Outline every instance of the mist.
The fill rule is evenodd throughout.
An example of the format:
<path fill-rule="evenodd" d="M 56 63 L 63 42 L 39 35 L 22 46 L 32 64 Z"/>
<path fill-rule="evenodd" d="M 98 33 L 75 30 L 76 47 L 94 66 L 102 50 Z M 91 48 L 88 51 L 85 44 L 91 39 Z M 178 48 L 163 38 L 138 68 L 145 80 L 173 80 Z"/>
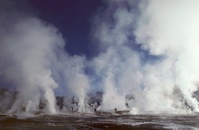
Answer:
<path fill-rule="evenodd" d="M 57 105 L 56 96 L 56 91 L 65 97 L 65 102 L 70 101 L 67 98 L 74 96 L 77 103 L 77 110 L 81 112 L 93 112 L 93 108 L 89 104 L 89 93 L 102 92 L 101 103 L 95 108 L 99 111 L 107 111 L 116 109 L 121 110 L 129 109 L 131 114 L 168 113 L 183 114 L 199 112 L 197 93 L 199 80 L 199 68 L 197 65 L 199 62 L 199 40 L 198 36 L 199 24 L 199 2 L 196 0 L 169 0 L 165 1 L 153 0 L 144 0 L 140 1 L 134 0 L 126 0 L 122 1 L 114 0 L 104 2 L 107 6 L 103 12 L 97 13 L 93 19 L 93 25 L 91 38 L 94 46 L 98 47 L 96 51 L 99 51 L 97 55 L 89 59 L 83 55 L 71 55 L 66 52 L 65 47 L 67 43 L 64 39 L 58 28 L 42 20 L 33 12 L 27 13 L 23 10 L 19 10 L 18 5 L 13 5 L 11 1 L 1 2 L 3 6 L 13 7 L 11 11 L 1 7 L 0 16 L 0 74 L 4 82 L 9 82 L 9 84 L 2 84 L 9 88 L 13 88 L 17 92 L 16 99 L 11 108 L 6 112 L 11 113 L 34 113 L 40 111 L 41 102 L 46 105 L 41 111 L 51 114 L 55 114 L 60 112 Z"/>

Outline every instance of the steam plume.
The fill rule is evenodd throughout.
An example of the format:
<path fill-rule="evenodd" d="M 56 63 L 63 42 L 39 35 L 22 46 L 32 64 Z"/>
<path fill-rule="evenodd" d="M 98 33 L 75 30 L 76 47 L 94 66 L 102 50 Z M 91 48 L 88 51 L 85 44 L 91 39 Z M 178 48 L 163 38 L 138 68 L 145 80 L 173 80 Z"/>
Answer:
<path fill-rule="evenodd" d="M 1 25 L 0 36 L 0 46 L 1 44 L 0 53 L 0 71 L 2 75 L 6 81 L 12 83 L 11 85 L 15 87 L 15 88 L 18 93 L 17 98 L 12 107 L 9 111 L 11 113 L 16 113 L 24 111 L 28 113 L 33 113 L 38 111 L 41 104 L 41 102 L 45 105 L 44 112 L 53 113 L 57 112 L 56 108 L 56 104 L 54 92 L 55 88 L 58 87 L 69 91 L 63 92 L 64 96 L 69 93 L 78 97 L 80 100 L 79 106 L 83 108 L 84 102 L 85 92 L 89 86 L 89 82 L 83 72 L 84 66 L 83 62 L 86 58 L 78 56 L 71 57 L 64 51 L 64 47 L 65 43 L 60 33 L 56 28 L 41 20 L 31 13 L 27 15 L 17 9 L 18 4 L 14 3 L 14 4 L 10 1 L 1 1 L 6 7 L 10 6 L 14 8 L 14 11 L 4 11 L 4 8 L 2 8 L 0 21 Z M 16 16 L 15 12 L 20 13 Z"/>
<path fill-rule="evenodd" d="M 109 86 L 103 85 L 105 86 L 104 90 L 109 96 L 102 101 L 113 105 L 110 107 L 117 106 L 117 102 L 122 105 L 119 101 L 123 98 L 119 96 L 130 94 L 134 95 L 135 100 L 132 104 L 132 108 L 136 108 L 140 113 L 157 112 L 166 112 L 171 113 L 186 112 L 190 112 L 190 108 L 194 111 L 198 112 L 198 100 L 192 96 L 193 94 L 198 88 L 197 84 L 198 80 L 198 44 L 198 36 L 197 38 L 199 24 L 198 9 L 199 5 L 197 1 L 186 1 L 188 0 L 180 1 L 171 1 L 173 0 L 165 1 L 154 0 L 140 1 L 141 2 L 128 0 L 124 1 L 107 1 L 109 6 L 103 20 L 98 19 L 97 24 L 99 25 L 95 34 L 96 38 L 101 43 L 104 50 L 95 60 L 99 66 L 97 66 L 96 73 L 100 75 L 104 78 L 108 77 L 108 80 L 103 81 Z M 177 87 L 182 94 L 177 96 L 181 96 L 182 100 L 177 100 L 176 94 L 174 91 Z M 115 99 L 110 95 L 117 95 L 118 99 L 111 102 L 107 99 Z M 189 106 L 188 111 L 184 106 Z"/>
<path fill-rule="evenodd" d="M 38 110 L 42 101 L 45 103 L 44 112 L 57 113 L 56 101 L 54 91 L 61 91 L 63 96 L 74 96 L 78 98 L 78 103 L 79 111 L 83 112 L 87 112 L 88 102 L 88 93 L 98 91 L 103 91 L 102 102 L 97 110 L 124 109 L 130 109 L 132 113 L 182 113 L 199 112 L 197 91 L 198 93 L 199 61 L 199 39 L 197 35 L 199 34 L 199 2 L 196 0 L 169 0 L 165 1 L 155 0 L 144 0 L 140 1 L 134 0 L 111 0 L 106 2 L 107 7 L 102 14 L 98 14 L 95 18 L 93 32 L 93 36 L 96 46 L 100 47 L 98 55 L 89 60 L 84 56 L 71 56 L 64 50 L 65 42 L 60 33 L 56 28 L 41 20 L 32 14 L 25 14 L 19 11 L 19 16 L 11 12 L 7 12 L 1 9 L 0 22 L 0 73 L 4 79 L 12 84 L 18 92 L 16 100 L 9 112 L 13 113 L 22 111 L 21 106 L 26 112 L 31 113 Z M 14 24 L 11 20 L 15 20 Z"/>

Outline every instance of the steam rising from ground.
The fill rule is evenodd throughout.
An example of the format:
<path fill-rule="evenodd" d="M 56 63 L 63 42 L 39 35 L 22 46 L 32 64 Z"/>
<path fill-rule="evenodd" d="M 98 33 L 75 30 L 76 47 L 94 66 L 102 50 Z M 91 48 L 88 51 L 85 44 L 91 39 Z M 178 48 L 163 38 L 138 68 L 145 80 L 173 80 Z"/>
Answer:
<path fill-rule="evenodd" d="M 2 76 L 6 81 L 11 82 L 18 92 L 16 100 L 9 112 L 13 113 L 23 111 L 29 113 L 36 112 L 39 108 L 42 101 L 45 105 L 44 112 L 57 113 L 57 108 L 54 90 L 61 90 L 64 96 L 74 96 L 78 98 L 78 111 L 87 112 L 92 110 L 89 100 L 88 94 L 98 91 L 103 92 L 101 105 L 96 109 L 101 110 L 108 110 L 116 108 L 121 110 L 130 109 L 132 113 L 182 113 L 199 112 L 198 100 L 197 96 L 199 71 L 199 44 L 199 40 L 198 36 L 199 32 L 199 2 L 196 0 L 169 0 L 165 1 L 155 0 L 145 0 L 141 1 L 131 0 L 120 1 L 116 0 L 106 1 L 107 9 L 102 13 L 95 17 L 94 40 L 100 47 L 100 51 L 98 55 L 89 60 L 84 56 L 70 56 L 64 49 L 65 42 L 57 29 L 32 15 L 14 18 L 15 23 L 7 22 L 9 21 L 5 18 L 13 13 L 6 13 L 2 11 L 3 16 L 7 16 L 0 18 L 1 25 L 8 23 L 0 28 L 0 71 Z M 87 69 L 91 73 L 85 73 Z"/>

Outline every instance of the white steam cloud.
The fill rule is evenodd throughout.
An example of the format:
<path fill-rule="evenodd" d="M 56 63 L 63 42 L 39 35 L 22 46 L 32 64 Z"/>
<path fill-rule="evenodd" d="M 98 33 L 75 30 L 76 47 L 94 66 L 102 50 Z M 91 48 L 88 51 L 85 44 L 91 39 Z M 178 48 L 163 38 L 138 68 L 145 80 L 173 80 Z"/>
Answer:
<path fill-rule="evenodd" d="M 18 99 L 13 106 L 10 112 L 14 112 L 19 106 L 17 105 L 25 105 L 27 111 L 34 111 L 38 109 L 39 102 L 42 97 L 47 100 L 48 108 L 50 113 L 56 113 L 55 106 L 55 98 L 53 90 L 54 88 L 59 87 L 55 81 L 52 76 L 51 63 L 54 59 L 56 54 L 54 49 L 62 46 L 63 42 L 61 36 L 54 34 L 57 34 L 56 30 L 49 26 L 44 25 L 40 20 L 32 18 L 29 19 L 25 19 L 18 21 L 13 25 L 12 32 L 7 33 L 2 35 L 1 40 L 1 47 L 0 51 L 1 61 L 1 71 L 8 81 L 12 82 L 16 87 L 16 88 L 19 93 Z"/>
<path fill-rule="evenodd" d="M 199 0 L 144 0 L 140 1 L 134 0 L 126 0 L 122 1 L 116 0 L 106 1 L 107 8 L 103 13 L 96 16 L 93 32 L 95 41 L 99 44 L 101 53 L 89 60 L 84 56 L 70 56 L 64 49 L 65 42 L 57 29 L 46 23 L 34 16 L 24 15 L 14 18 L 15 22 L 8 22 L 7 16 L 11 17 L 13 14 L 2 12 L 0 19 L 0 56 L 0 74 L 16 88 L 17 92 L 17 99 L 9 111 L 12 113 L 24 111 L 23 108 L 28 113 L 37 112 L 43 100 L 45 106 L 44 111 L 50 113 L 58 113 L 54 91 L 59 89 L 64 96 L 77 96 L 79 111 L 84 112 L 88 112 L 88 93 L 99 90 L 103 91 L 102 102 L 97 110 L 110 110 L 116 108 L 121 110 L 130 109 L 132 113 L 182 113 L 199 112 L 199 100 L 195 94 L 198 90 L 199 76 L 199 36 Z M 92 73 L 86 73 L 87 68 Z"/>
<path fill-rule="evenodd" d="M 104 93 L 110 96 L 102 100 L 109 109 L 118 105 L 123 106 L 120 102 L 122 95 L 132 94 L 135 98 L 135 99 L 132 105 L 133 110 L 137 109 L 139 113 L 146 113 L 150 112 L 161 113 L 181 113 L 193 111 L 198 112 L 198 100 L 192 95 L 198 88 L 198 64 L 199 46 L 198 41 L 199 13 L 198 9 L 199 5 L 198 1 L 194 0 L 189 1 L 187 0 L 170 0 L 166 1 L 154 0 L 140 1 L 139 3 L 135 1 L 128 0 L 124 1 L 108 1 L 109 8 L 106 10 L 115 12 L 110 16 L 104 16 L 106 20 L 99 21 L 100 27 L 99 25 L 95 35 L 105 49 L 105 51 L 98 57 L 94 59 L 99 62 L 97 68 L 98 68 L 96 73 L 107 79 L 103 80 L 105 83 Z M 97 72 L 100 67 L 103 74 Z M 117 95 L 117 100 L 110 95 Z"/>
<path fill-rule="evenodd" d="M 162 90 L 166 91 L 167 95 L 171 95 L 171 91 L 174 86 L 178 86 L 188 104 L 192 107 L 194 111 L 198 112 L 198 102 L 192 95 L 198 88 L 197 83 L 198 85 L 199 68 L 196 66 L 199 62 L 198 58 L 199 54 L 198 52 L 199 46 L 198 42 L 199 40 L 198 36 L 199 22 L 199 8 L 199 2 L 195 0 L 190 1 L 186 0 L 181 1 L 179 0 L 174 1 L 170 0 L 166 1 L 150 0 L 145 6 L 144 3 L 141 7 L 141 14 L 139 19 L 137 25 L 135 32 L 137 42 L 141 45 L 142 48 L 148 51 L 151 55 L 164 56 L 164 60 L 157 64 L 150 67 L 148 70 L 155 69 L 155 77 L 159 83 L 152 85 Z M 168 101 L 167 106 L 173 102 Z M 163 79 L 159 78 L 163 76 Z M 153 71 L 149 73 L 154 73 Z"/>

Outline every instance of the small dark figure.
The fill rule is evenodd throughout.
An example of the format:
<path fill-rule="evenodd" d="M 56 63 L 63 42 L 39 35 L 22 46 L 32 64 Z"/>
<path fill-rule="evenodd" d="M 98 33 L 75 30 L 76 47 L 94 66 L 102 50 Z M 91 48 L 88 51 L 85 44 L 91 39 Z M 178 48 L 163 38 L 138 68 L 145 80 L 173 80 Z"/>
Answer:
<path fill-rule="evenodd" d="M 128 103 L 125 103 L 126 107 L 129 108 L 130 108 Z"/>

